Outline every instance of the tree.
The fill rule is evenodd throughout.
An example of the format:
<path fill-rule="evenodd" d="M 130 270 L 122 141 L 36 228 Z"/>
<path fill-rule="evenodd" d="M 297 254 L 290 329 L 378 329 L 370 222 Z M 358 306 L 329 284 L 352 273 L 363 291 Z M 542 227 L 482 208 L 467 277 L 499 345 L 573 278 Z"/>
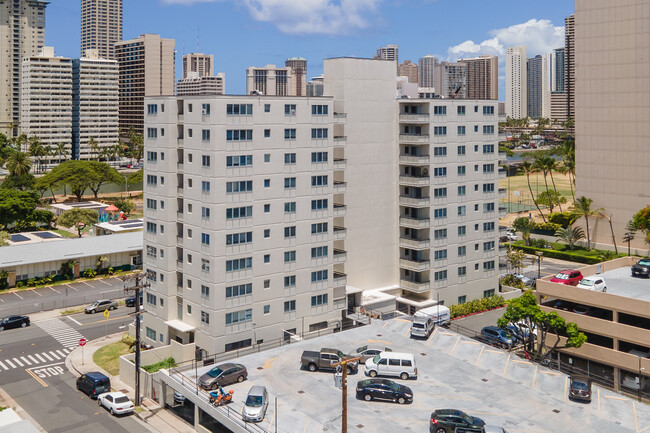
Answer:
<path fill-rule="evenodd" d="M 550 212 L 553 212 L 554 208 L 562 203 L 566 203 L 566 198 L 558 195 L 557 191 L 550 190 L 552 191 L 545 191 L 539 194 L 537 201 L 539 204 L 548 207 Z"/>
<path fill-rule="evenodd" d="M 37 173 L 41 171 L 42 167 L 42 162 L 43 158 L 49 155 L 50 151 L 49 147 L 44 146 L 38 137 L 33 136 L 28 139 L 29 147 L 29 154 L 35 158 L 37 163 L 36 165 Z"/>
<path fill-rule="evenodd" d="M 559 197 L 556 186 L 554 181 L 553 172 L 557 170 L 558 166 L 557 162 L 549 153 L 544 153 L 537 158 L 537 162 L 540 168 L 544 173 L 545 178 L 546 180 L 546 174 L 549 174 L 552 182 L 554 193 Z M 557 202 L 561 212 L 563 211 L 560 202 Z M 547 193 L 548 191 L 548 184 L 547 186 Z"/>
<path fill-rule="evenodd" d="M 0 247 L 8 246 L 9 245 L 8 242 L 11 238 L 10 234 L 8 232 L 4 231 L 0 231 Z M 0 289 L 2 288 L 4 287 L 0 287 Z"/>
<path fill-rule="evenodd" d="M 6 161 L 6 167 L 10 175 L 21 176 L 26 174 L 30 171 L 32 164 L 28 154 L 24 152 L 16 151 L 9 156 Z"/>
<path fill-rule="evenodd" d="M 527 350 L 535 354 L 535 359 L 541 359 L 546 348 L 546 342 L 549 332 L 557 337 L 552 347 L 548 352 L 552 352 L 558 348 L 580 348 L 587 340 L 586 335 L 580 331 L 575 323 L 568 323 L 555 312 L 547 313 L 540 308 L 532 291 L 528 290 L 520 297 L 510 301 L 503 316 L 498 321 L 498 325 L 505 330 L 508 325 L 519 326 L 523 323 L 530 330 L 537 329 L 537 339 L 532 331 L 528 333 L 528 339 L 525 343 Z M 564 333 L 568 339 L 563 346 L 559 346 L 560 338 Z"/>
<path fill-rule="evenodd" d="M 127 135 L 129 139 L 130 143 L 130 157 L 135 159 L 139 163 L 142 158 L 144 149 L 144 144 L 143 135 L 137 132 L 134 127 L 130 127 Z"/>
<path fill-rule="evenodd" d="M 28 190 L 34 189 L 36 179 L 34 175 L 29 173 L 18 176 L 19 175 L 11 175 L 6 176 L 0 187 L 4 189 L 18 189 L 23 191 Z"/>
<path fill-rule="evenodd" d="M 77 229 L 79 237 L 82 237 L 82 232 L 85 227 L 94 224 L 97 220 L 99 215 L 97 211 L 90 209 L 85 209 L 75 208 L 64 212 L 58 217 L 57 222 L 58 225 L 69 228 L 73 226 Z"/>
<path fill-rule="evenodd" d="M 604 250 L 600 252 L 599 257 L 600 257 L 602 261 L 608 261 L 613 259 L 616 258 L 617 253 L 608 250 Z"/>
<path fill-rule="evenodd" d="M 100 274 L 101 274 L 106 265 L 109 261 L 109 258 L 106 256 L 101 256 L 97 261 L 96 266 L 97 264 L 97 273 Z"/>
<path fill-rule="evenodd" d="M 124 178 L 113 168 L 108 165 L 108 164 L 96 161 L 82 161 L 83 163 L 88 164 L 92 174 L 91 178 L 92 182 L 89 188 L 93 191 L 95 200 L 98 198 L 98 193 L 103 184 L 112 183 L 119 185 L 124 184 Z"/>
<path fill-rule="evenodd" d="M 512 227 L 517 231 L 521 232 L 523 238 L 527 246 L 531 245 L 530 244 L 530 235 L 532 230 L 534 230 L 536 225 L 534 221 L 526 217 L 519 217 L 514 220 Z"/>
<path fill-rule="evenodd" d="M 68 154 L 68 150 L 66 144 L 61 142 L 57 144 L 54 150 L 55 154 L 59 157 L 59 162 L 63 162 L 66 158 L 65 158 Z"/>
<path fill-rule="evenodd" d="M 507 253 L 506 258 L 507 261 L 510 266 L 519 273 L 519 272 L 523 266 L 524 258 L 525 260 L 525 254 L 523 250 L 511 248 Z"/>
<path fill-rule="evenodd" d="M 526 159 L 519 168 L 519 172 L 525 174 L 527 178 L 527 181 L 530 193 L 536 206 L 538 211 L 543 219 L 544 223 L 546 223 L 546 219 L 540 208 L 538 203 L 532 191 L 532 188 L 530 182 L 530 175 L 537 172 L 536 168 L 530 161 Z"/>
<path fill-rule="evenodd" d="M 578 218 L 583 217 L 585 218 L 586 226 L 587 248 L 590 251 L 590 238 L 589 221 L 589 217 L 595 217 L 600 215 L 604 209 L 601 208 L 597 209 L 591 209 L 591 207 L 593 200 L 583 196 L 576 199 L 572 211 Z"/>
<path fill-rule="evenodd" d="M 129 199 L 124 199 L 126 200 L 116 200 L 114 203 L 115 206 L 126 215 L 130 215 L 133 210 L 135 209 L 135 205 L 133 201 Z"/>
<path fill-rule="evenodd" d="M 97 159 L 99 158 L 99 146 L 98 142 L 93 138 L 95 137 L 91 137 L 88 142 L 88 145 L 94 155 L 94 158 Z"/>
<path fill-rule="evenodd" d="M 623 238 L 623 241 L 627 243 L 628 247 L 628 256 L 632 255 L 631 254 L 631 241 L 635 239 L 636 234 L 639 229 L 635 224 L 633 220 L 631 220 L 627 222 L 626 227 L 626 231 Z"/>
<path fill-rule="evenodd" d="M 607 215 L 604 211 L 600 212 L 598 216 L 607 219 L 608 223 L 609 223 L 613 244 L 615 249 L 615 253 L 618 254 L 618 252 L 615 235 L 613 228 L 612 220 L 612 216 Z"/>
<path fill-rule="evenodd" d="M 88 189 L 92 190 L 96 199 L 101 187 L 107 183 L 115 183 L 119 185 L 123 183 L 123 177 L 114 169 L 109 166 L 105 163 L 94 161 L 69 160 L 57 166 L 51 171 L 44 176 L 42 181 L 50 185 L 68 185 L 78 201 L 82 200 L 84 192 Z"/>
<path fill-rule="evenodd" d="M 22 227 L 27 227 L 32 226 L 38 223 L 49 223 L 53 216 L 50 211 L 36 210 L 40 203 L 38 195 L 35 191 L 22 191 L 14 189 L 0 189 L 0 230 L 8 231 L 9 226 L 15 226 L 14 229 Z"/>
<path fill-rule="evenodd" d="M 584 230 L 580 227 L 574 227 L 570 226 L 566 228 L 561 228 L 556 231 L 555 235 L 557 239 L 566 243 L 569 245 L 569 249 L 573 249 L 576 242 L 585 238 Z"/>

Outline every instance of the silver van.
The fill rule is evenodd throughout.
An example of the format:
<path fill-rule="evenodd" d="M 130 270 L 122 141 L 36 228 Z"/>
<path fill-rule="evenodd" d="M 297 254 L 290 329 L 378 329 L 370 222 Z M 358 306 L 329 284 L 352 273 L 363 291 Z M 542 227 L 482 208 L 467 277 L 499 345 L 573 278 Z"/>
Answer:
<path fill-rule="evenodd" d="M 414 316 L 412 325 L 410 329 L 410 333 L 411 337 L 428 338 L 435 328 L 435 319 L 431 316 L 421 316 L 418 315 Z"/>
<path fill-rule="evenodd" d="M 269 402 L 267 390 L 266 390 L 265 386 L 254 385 L 250 390 L 246 400 L 242 409 L 242 420 L 249 422 L 261 422 L 264 418 Z"/>
<path fill-rule="evenodd" d="M 403 381 L 411 378 L 416 379 L 418 371 L 415 362 L 414 355 L 406 353 L 386 352 L 382 352 L 371 359 L 366 361 L 364 370 L 365 374 L 371 377 L 382 376 L 391 376 L 400 377 Z"/>

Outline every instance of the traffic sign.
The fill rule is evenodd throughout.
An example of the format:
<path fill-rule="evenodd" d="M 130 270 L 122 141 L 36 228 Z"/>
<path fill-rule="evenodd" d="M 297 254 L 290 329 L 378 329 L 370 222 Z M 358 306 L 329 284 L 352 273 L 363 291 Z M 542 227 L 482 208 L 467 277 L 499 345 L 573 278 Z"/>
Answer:
<path fill-rule="evenodd" d="M 105 310 L 104 313 L 105 320 L 106 319 L 110 318 L 109 317 L 109 310 Z"/>
<path fill-rule="evenodd" d="M 84 346 L 86 344 L 87 340 L 85 338 L 81 338 L 79 341 L 79 345 L 82 346 Z"/>

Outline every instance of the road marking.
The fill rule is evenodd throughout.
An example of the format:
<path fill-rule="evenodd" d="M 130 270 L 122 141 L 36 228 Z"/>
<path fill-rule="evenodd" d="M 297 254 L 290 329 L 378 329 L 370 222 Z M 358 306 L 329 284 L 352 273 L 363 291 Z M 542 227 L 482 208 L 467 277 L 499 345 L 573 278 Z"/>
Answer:
<path fill-rule="evenodd" d="M 476 361 L 475 365 L 478 365 L 481 357 L 483 353 L 483 352 L 485 349 L 485 345 L 483 345 L 479 354 Z"/>
<path fill-rule="evenodd" d="M 33 364 L 23 356 L 21 356 L 20 359 L 28 365 L 29 365 Z"/>
<path fill-rule="evenodd" d="M 16 368 L 16 366 L 14 366 L 12 362 L 8 359 L 6 359 L 5 362 L 12 368 Z"/>
<path fill-rule="evenodd" d="M 6 370 L 8 370 L 8 366 L 7 368 L 0 360 L 0 366 Z"/>
<path fill-rule="evenodd" d="M 457 346 L 459 341 L 460 341 L 461 337 L 459 336 L 456 341 L 456 342 L 453 347 L 449 354 L 451 356 L 455 350 L 456 346 Z"/>
<path fill-rule="evenodd" d="M 4 299 L 0 298 L 0 301 L 4 303 L 5 302 Z"/>
<path fill-rule="evenodd" d="M 19 295 L 15 292 L 12 292 L 12 293 L 21 299 L 25 299 Z"/>
<path fill-rule="evenodd" d="M 64 358 L 66 358 L 66 354 L 64 353 L 60 350 L 56 350 L 56 352 L 62 356 Z"/>
<path fill-rule="evenodd" d="M 412 322 L 409 320 L 398 318 L 397 318 L 393 320 L 398 321 L 410 323 Z"/>
<path fill-rule="evenodd" d="M 34 374 L 33 372 L 28 369 L 25 369 L 25 371 L 42 385 L 42 386 L 47 387 L 48 387 L 47 383 L 46 383 L 41 379 Z"/>
<path fill-rule="evenodd" d="M 60 294 L 62 292 L 60 292 L 52 287 L 49 287 L 51 290 L 55 292 Z"/>
<path fill-rule="evenodd" d="M 272 368 L 271 362 L 278 358 L 276 357 L 272 357 L 274 358 L 271 358 L 265 362 L 264 367 L 265 368 L 267 369 Z"/>
<path fill-rule="evenodd" d="M 607 395 L 603 397 L 605 398 L 617 400 L 623 401 L 627 401 L 628 399 L 626 398 L 614 396 L 609 396 Z"/>
<path fill-rule="evenodd" d="M 428 346 L 433 340 L 439 329 L 437 326 L 434 331 L 427 341 L 425 345 Z"/>
<path fill-rule="evenodd" d="M 636 410 L 635 402 L 633 401 L 632 400 L 633 410 L 634 418 L 636 431 L 639 432 L 638 423 L 637 415 Z"/>
<path fill-rule="evenodd" d="M 40 360 L 40 362 L 46 362 L 46 360 L 38 354 L 34 354 L 34 356 Z"/>
<path fill-rule="evenodd" d="M 533 389 L 535 388 L 536 374 L 537 376 L 538 367 L 540 366 L 536 365 L 535 366 L 535 370 L 534 374 L 531 388 Z"/>
<path fill-rule="evenodd" d="M 67 354 L 68 354 L 72 351 L 67 348 L 64 348 L 63 351 Z"/>
<path fill-rule="evenodd" d="M 102 279 L 98 279 L 100 280 L 95 280 L 101 282 L 107 285 L 112 287 L 112 285 L 106 282 Z"/>
<path fill-rule="evenodd" d="M 503 373 L 504 377 L 505 375 L 506 374 L 509 363 L 511 356 L 509 353 L 504 369 Z"/>
<path fill-rule="evenodd" d="M 128 316 L 122 316 L 118 317 L 99 320 L 94 322 L 84 323 L 83 322 L 82 326 L 92 325 L 90 324 L 104 323 L 108 321 L 121 320 L 128 319 Z"/>
<path fill-rule="evenodd" d="M 53 361 L 54 359 L 50 357 L 47 353 L 43 352 L 42 355 L 50 361 Z"/>
<path fill-rule="evenodd" d="M 569 377 L 565 376 L 564 394 L 564 399 L 565 403 L 567 399 L 567 392 L 568 382 L 568 378 Z"/>
<path fill-rule="evenodd" d="M 442 332 L 441 330 L 441 334 L 447 336 L 454 336 L 457 334 L 446 332 Z"/>
<path fill-rule="evenodd" d="M 598 415 L 599 417 L 601 413 L 600 400 L 600 389 L 596 390 L 599 392 L 597 392 L 598 400 Z M 565 393 L 566 395 L 566 392 Z"/>
<path fill-rule="evenodd" d="M 67 318 L 80 326 L 83 326 L 82 323 L 81 323 L 72 317 L 71 316 L 67 316 Z"/>
<path fill-rule="evenodd" d="M 66 284 L 66 286 L 75 291 L 80 291 L 77 288 L 69 284 Z"/>
<path fill-rule="evenodd" d="M 530 365 L 531 363 L 530 361 L 516 360 L 511 361 L 517 363 L 521 364 L 525 364 Z"/>
<path fill-rule="evenodd" d="M 382 343 L 386 345 L 392 345 L 392 343 L 387 341 L 382 340 L 378 340 L 368 339 L 367 342 L 370 343 L 376 344 L 378 343 Z"/>
<path fill-rule="evenodd" d="M 553 372 L 547 371 L 542 371 L 544 370 L 540 371 L 541 374 L 545 374 L 555 376 L 560 376 L 560 373 Z"/>
<path fill-rule="evenodd" d="M 406 335 L 410 332 L 411 328 L 412 327 L 408 327 L 403 334 L 404 337 L 406 337 Z"/>
<path fill-rule="evenodd" d="M 36 290 L 35 289 L 31 289 L 30 291 L 42 297 L 43 295 L 41 294 Z"/>
<path fill-rule="evenodd" d="M 18 366 L 23 367 L 24 365 L 16 358 L 12 358 L 13 360 Z"/>
<path fill-rule="evenodd" d="M 80 281 L 80 283 L 84 284 L 92 288 L 93 288 L 95 287 L 83 281 Z"/>
<path fill-rule="evenodd" d="M 308 420 L 306 420 L 304 428 L 303 433 L 306 433 L 307 432 L 307 428 L 309 424 L 309 418 L 306 419 Z"/>
<path fill-rule="evenodd" d="M 61 359 L 60 358 L 57 354 L 51 351 L 49 351 L 49 354 L 57 360 Z"/>
<path fill-rule="evenodd" d="M 382 327 L 382 329 L 386 327 L 387 326 L 389 322 L 387 320 Z"/>

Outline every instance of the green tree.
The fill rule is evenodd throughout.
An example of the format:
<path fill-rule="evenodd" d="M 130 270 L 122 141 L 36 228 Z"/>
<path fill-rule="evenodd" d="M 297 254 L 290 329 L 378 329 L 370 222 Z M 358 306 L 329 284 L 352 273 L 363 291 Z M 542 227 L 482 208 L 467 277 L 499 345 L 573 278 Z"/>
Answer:
<path fill-rule="evenodd" d="M 40 202 L 38 195 L 35 191 L 22 191 L 14 189 L 0 189 L 0 229 L 8 232 L 8 227 L 13 225 L 17 228 L 33 226 L 38 223 L 49 223 L 52 218 L 52 213 L 48 211 L 38 210 Z"/>
<path fill-rule="evenodd" d="M 548 173 L 552 182 L 553 188 L 555 195 L 559 197 L 556 186 L 554 181 L 553 172 L 558 170 L 558 164 L 556 160 L 548 153 L 544 152 L 540 157 L 538 157 L 539 164 L 543 172 L 545 177 Z M 561 201 L 559 201 L 558 206 L 561 212 L 563 211 L 561 205 Z M 548 192 L 548 185 L 547 190 Z"/>
<path fill-rule="evenodd" d="M 536 225 L 534 221 L 529 218 L 525 217 L 519 217 L 514 220 L 512 227 L 517 231 L 521 232 L 523 238 L 527 246 L 530 246 L 530 241 L 531 231 L 535 229 Z"/>
<path fill-rule="evenodd" d="M 586 335 L 580 331 L 575 323 L 568 323 L 555 312 L 544 312 L 537 303 L 535 296 L 529 289 L 520 297 L 510 301 L 503 316 L 497 321 L 500 327 L 506 329 L 508 325 L 519 326 L 520 322 L 526 325 L 529 330 L 537 329 L 537 339 L 531 331 L 525 344 L 530 352 L 534 353 L 536 359 L 541 359 L 547 346 L 546 342 L 549 333 L 555 335 L 556 339 L 549 351 L 550 353 L 558 348 L 580 348 L 587 340 Z M 566 336 L 567 340 L 563 346 L 559 346 L 561 336 Z"/>
<path fill-rule="evenodd" d="M 589 198 L 583 196 L 576 199 L 572 211 L 578 218 L 583 217 L 585 218 L 586 228 L 587 245 L 587 249 L 590 250 L 590 238 L 589 221 L 589 217 L 596 217 L 600 215 L 603 210 L 602 208 L 596 209 L 591 209 L 591 205 L 593 204 L 593 200 Z"/>
<path fill-rule="evenodd" d="M 34 189 L 36 179 L 34 175 L 30 173 L 19 175 L 11 175 L 6 176 L 0 187 L 4 189 L 18 189 L 23 191 L 28 190 Z"/>
<path fill-rule="evenodd" d="M 135 205 L 133 201 L 129 199 L 124 199 L 126 200 L 116 200 L 114 203 L 115 206 L 126 215 L 129 216 L 134 209 L 135 209 Z"/>
<path fill-rule="evenodd" d="M 144 142 L 143 135 L 137 132 L 134 127 L 130 127 L 130 128 L 127 134 L 129 141 L 130 153 L 130 157 L 135 159 L 139 163 L 143 156 L 144 146 Z"/>
<path fill-rule="evenodd" d="M 627 222 L 626 226 L 626 230 L 623 239 L 623 241 L 627 243 L 628 247 L 628 256 L 632 255 L 631 254 L 631 241 L 635 239 L 636 235 L 636 234 L 639 229 L 635 224 L 633 220 L 631 220 Z"/>
<path fill-rule="evenodd" d="M 11 238 L 10 234 L 8 232 L 4 231 L 0 231 L 0 247 L 8 246 L 9 245 L 8 242 Z M 4 287 L 0 287 L 0 289 L 2 288 Z"/>
<path fill-rule="evenodd" d="M 100 155 L 99 143 L 93 138 L 95 137 L 91 137 L 88 142 L 88 146 L 89 146 L 93 154 L 95 159 L 98 159 Z"/>
<path fill-rule="evenodd" d="M 28 154 L 24 152 L 17 151 L 8 156 L 6 163 L 6 167 L 10 175 L 19 176 L 25 175 L 30 171 L 32 164 Z"/>
<path fill-rule="evenodd" d="M 538 195 L 537 201 L 540 205 L 548 207 L 550 212 L 553 212 L 554 208 L 562 203 L 566 203 L 566 198 L 558 195 L 557 191 L 550 190 L 552 191 L 544 191 Z"/>
<path fill-rule="evenodd" d="M 63 212 L 57 219 L 57 224 L 61 226 L 69 228 L 73 226 L 77 229 L 79 237 L 82 237 L 82 232 L 84 228 L 95 223 L 99 216 L 97 211 L 90 209 L 83 209 L 76 208 Z"/>
<path fill-rule="evenodd" d="M 43 159 L 49 155 L 50 151 L 49 147 L 44 146 L 38 137 L 33 136 L 28 139 L 29 151 L 30 155 L 35 158 L 37 165 L 36 163 L 37 174 L 42 170 L 42 163 Z"/>
<path fill-rule="evenodd" d="M 68 153 L 67 145 L 62 142 L 57 144 L 54 150 L 55 155 L 59 157 L 58 161 L 60 162 L 59 163 L 63 162 L 66 158 L 69 152 Z"/>
<path fill-rule="evenodd" d="M 124 184 L 124 179 L 116 170 L 105 163 L 96 161 L 83 161 L 84 163 L 89 164 L 90 170 L 92 174 L 91 178 L 92 182 L 89 188 L 94 192 L 94 198 L 98 199 L 98 193 L 100 189 L 104 184 L 111 183 L 118 185 Z"/>
<path fill-rule="evenodd" d="M 600 250 L 599 257 L 600 257 L 602 261 L 606 261 L 613 260 L 615 257 L 616 259 L 617 254 L 616 252 L 607 250 L 602 250 L 601 252 Z"/>
<path fill-rule="evenodd" d="M 89 161 L 69 160 L 54 167 L 51 171 L 41 178 L 40 182 L 46 183 L 52 187 L 63 185 L 70 187 L 72 194 L 76 196 L 77 201 L 82 201 L 83 195 L 86 189 L 90 188 L 93 183 L 93 172 L 91 168 L 87 163 Z"/>
<path fill-rule="evenodd" d="M 530 194 L 535 204 L 540 215 L 545 223 L 547 222 L 545 217 L 533 193 L 530 181 L 530 175 L 536 173 L 537 171 L 536 167 L 526 158 L 519 169 L 519 172 L 525 174 L 526 176 Z"/>
<path fill-rule="evenodd" d="M 507 252 L 506 259 L 507 263 L 509 264 L 511 268 L 515 270 L 519 273 L 523 265 L 525 259 L 525 255 L 524 251 L 518 249 L 512 248 Z"/>
<path fill-rule="evenodd" d="M 561 228 L 556 231 L 555 235 L 557 239 L 566 243 L 569 245 L 569 249 L 573 249 L 576 242 L 585 238 L 584 230 L 580 227 L 574 227 L 570 226 L 566 228 Z"/>

